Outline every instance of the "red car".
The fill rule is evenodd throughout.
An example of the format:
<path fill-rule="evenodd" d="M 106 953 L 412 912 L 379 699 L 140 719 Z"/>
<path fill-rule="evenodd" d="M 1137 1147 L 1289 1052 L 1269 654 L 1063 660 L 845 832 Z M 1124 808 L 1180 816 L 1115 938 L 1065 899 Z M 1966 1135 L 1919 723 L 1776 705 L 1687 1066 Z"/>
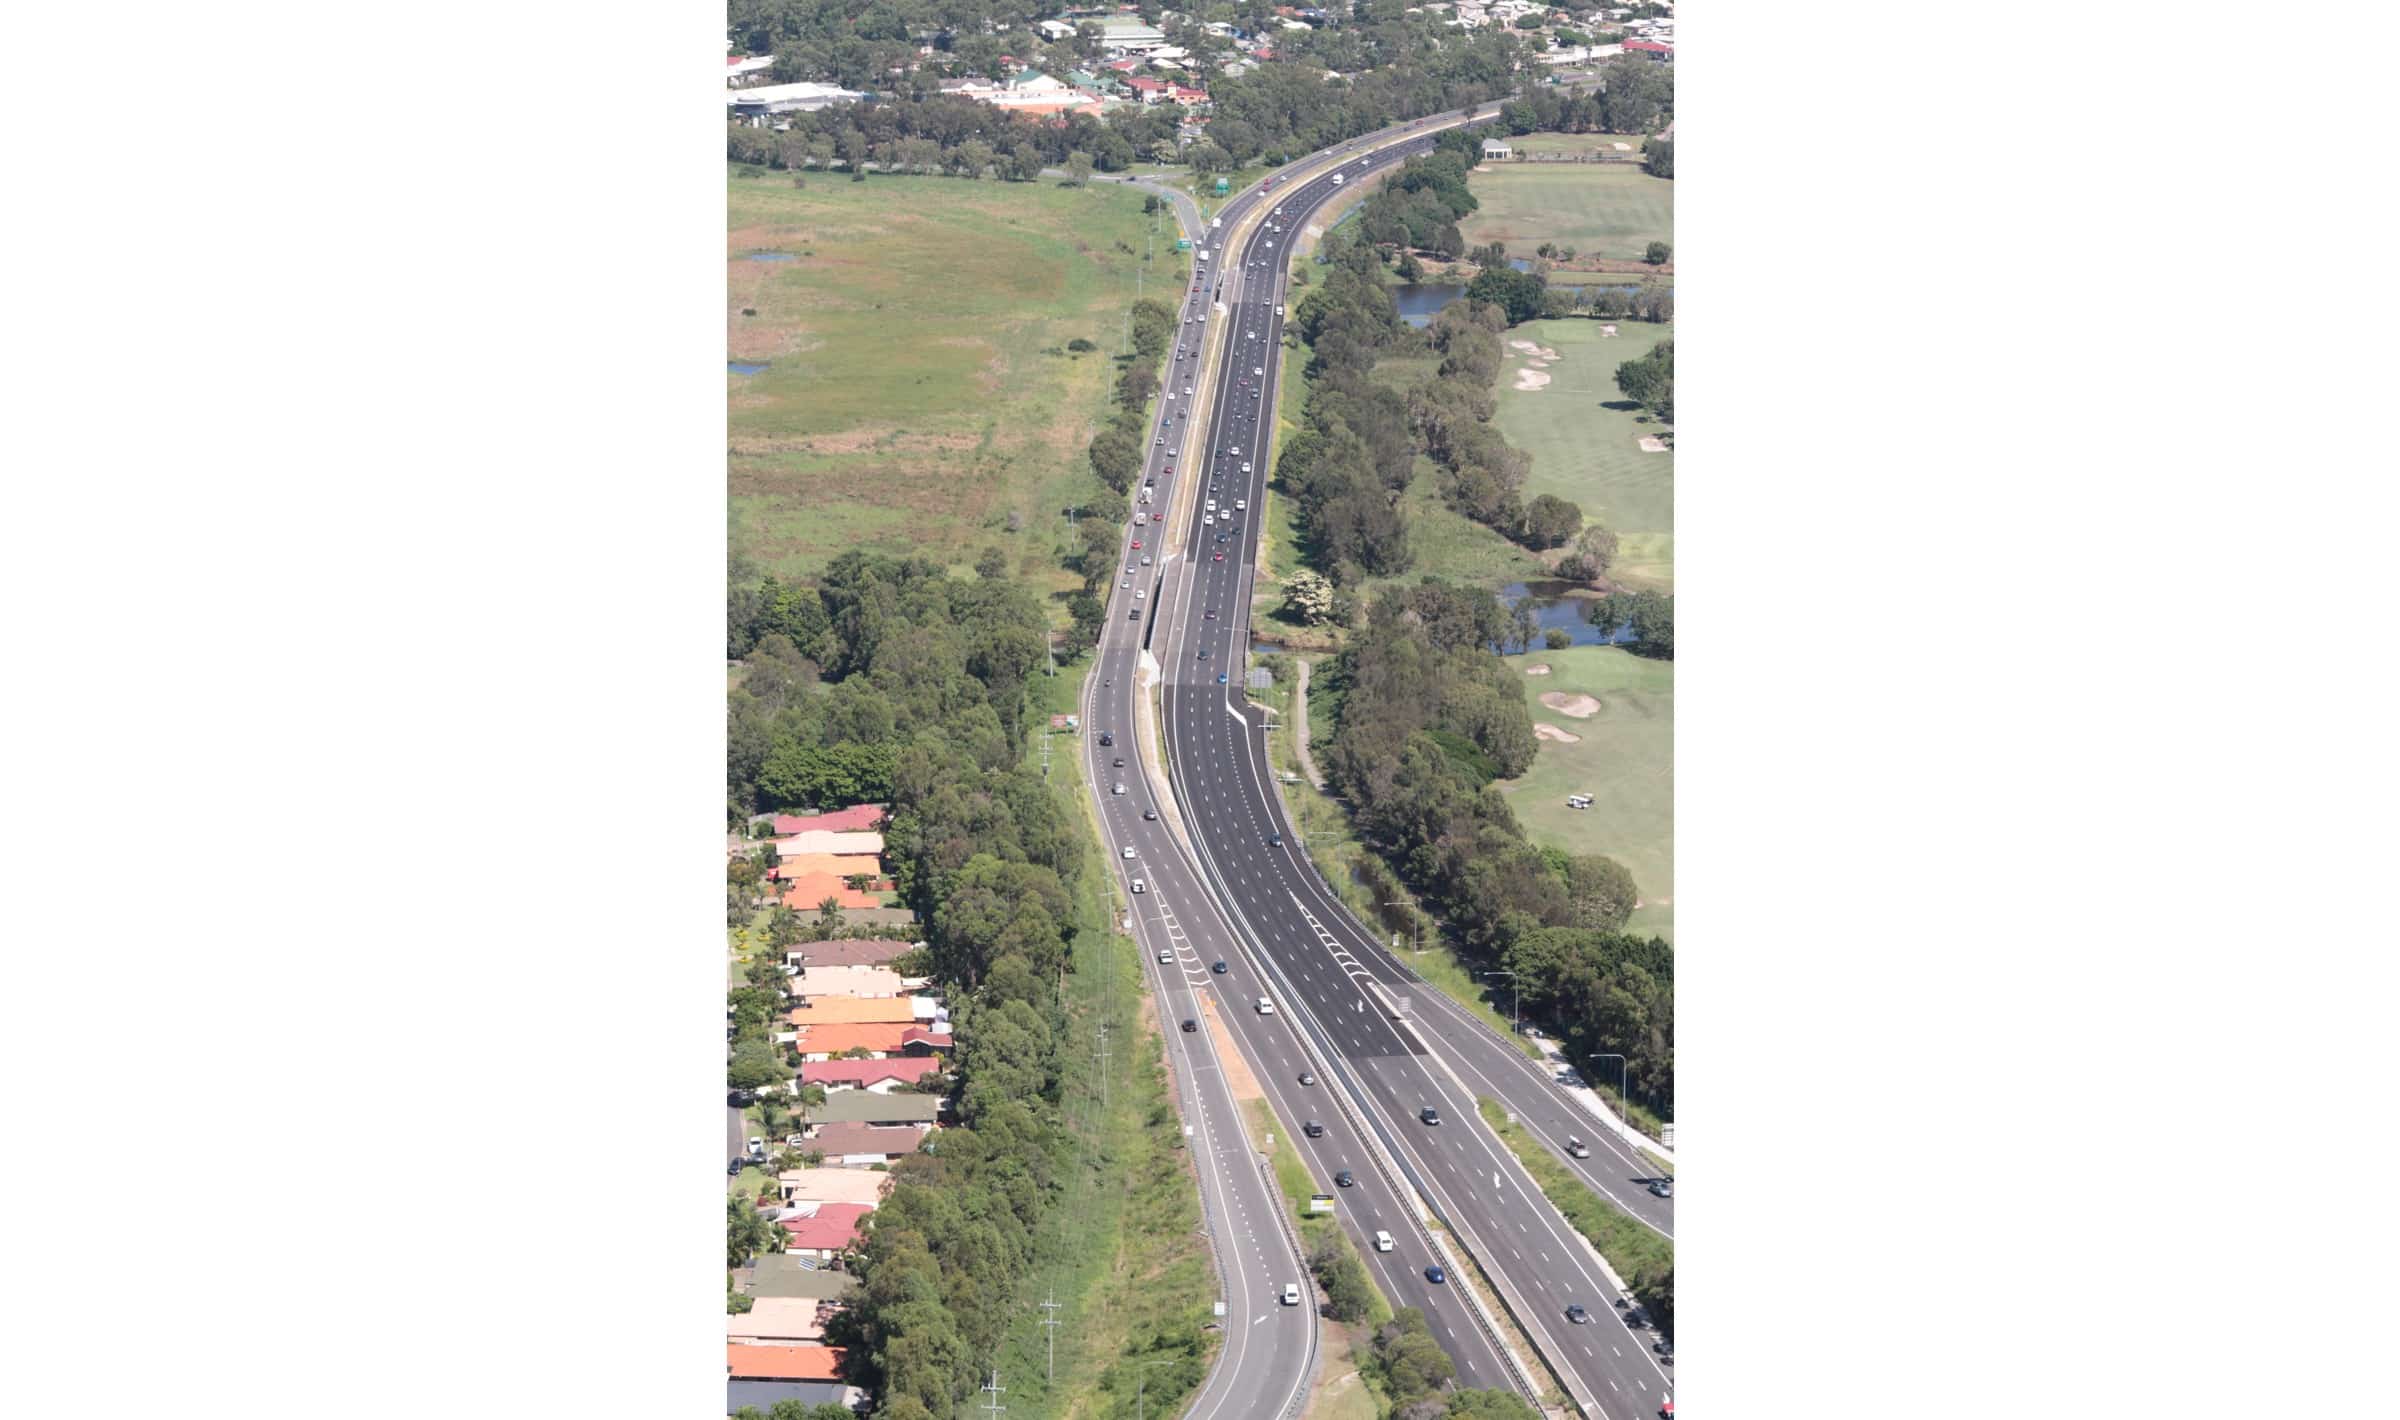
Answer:
<path fill-rule="evenodd" d="M 1214 561 L 1221 562 L 1224 560 L 1224 555 L 1221 551 L 1214 553 Z"/>
<path fill-rule="evenodd" d="M 1152 515 L 1152 522 L 1164 522 L 1164 516 L 1163 512 L 1154 512 Z"/>
<path fill-rule="evenodd" d="M 1138 537 L 1132 540 L 1131 545 L 1134 550 L 1140 550 L 1143 546 L 1142 542 Z"/>

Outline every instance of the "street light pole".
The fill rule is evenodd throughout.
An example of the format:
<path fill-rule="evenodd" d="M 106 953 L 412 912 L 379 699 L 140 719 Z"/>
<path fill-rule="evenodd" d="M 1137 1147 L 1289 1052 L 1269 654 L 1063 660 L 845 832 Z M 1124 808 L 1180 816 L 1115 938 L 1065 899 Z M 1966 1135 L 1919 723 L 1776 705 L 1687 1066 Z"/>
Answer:
<path fill-rule="evenodd" d="M 1512 1034 L 1521 1034 L 1521 1022 L 1518 1009 L 1521 1001 L 1521 995 L 1517 983 L 1517 973 L 1506 970 L 1496 970 L 1477 973 L 1481 976 L 1505 976 L 1511 980 L 1512 1000 Z"/>
<path fill-rule="evenodd" d="M 1623 1123 L 1629 1130 L 1631 1126 L 1629 1104 L 1629 1066 L 1624 1055 L 1611 1053 L 1595 1053 L 1588 1058 L 1595 1059 L 1615 1058 L 1620 1062 L 1621 1080 L 1621 1105 L 1620 1112 Z"/>

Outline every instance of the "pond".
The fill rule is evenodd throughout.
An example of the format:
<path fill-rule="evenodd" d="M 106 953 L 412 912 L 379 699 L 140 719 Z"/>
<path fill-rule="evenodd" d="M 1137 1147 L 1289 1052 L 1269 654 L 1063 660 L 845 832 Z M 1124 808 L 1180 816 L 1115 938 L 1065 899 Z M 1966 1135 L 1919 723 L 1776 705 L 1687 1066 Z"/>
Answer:
<path fill-rule="evenodd" d="M 796 259 L 792 253 L 776 251 L 754 251 L 747 254 L 749 260 L 761 262 L 788 262 Z"/>
<path fill-rule="evenodd" d="M 1528 584 L 1522 581 L 1506 585 L 1499 594 L 1499 601 L 1512 611 L 1520 603 L 1531 604 L 1536 631 L 1533 649 L 1542 649 L 1543 633 L 1554 628 L 1567 632 L 1573 645 L 1626 644 L 1634 638 L 1630 626 L 1619 626 L 1609 635 L 1584 619 L 1586 607 L 1597 596 L 1566 582 L 1547 581 Z"/>
<path fill-rule="evenodd" d="M 727 365 L 729 373 L 746 376 L 755 375 L 764 371 L 769 367 L 767 362 L 749 362 L 728 360 Z"/>
<path fill-rule="evenodd" d="M 1419 328 L 1425 327 L 1439 310 L 1464 293 L 1465 285 L 1450 283 L 1414 283 L 1395 286 L 1393 293 L 1399 315 L 1406 324 Z"/>

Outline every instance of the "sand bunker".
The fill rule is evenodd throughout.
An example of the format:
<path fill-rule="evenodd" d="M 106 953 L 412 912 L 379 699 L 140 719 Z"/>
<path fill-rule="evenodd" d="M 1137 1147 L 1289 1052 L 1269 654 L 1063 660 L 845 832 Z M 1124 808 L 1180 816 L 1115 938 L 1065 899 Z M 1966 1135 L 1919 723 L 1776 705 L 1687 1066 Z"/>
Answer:
<path fill-rule="evenodd" d="M 1603 324 L 1600 328 L 1600 335 L 1605 338 L 1618 336 L 1618 327 L 1613 324 Z"/>
<path fill-rule="evenodd" d="M 1516 377 L 1516 382 L 1513 388 L 1519 391 L 1530 391 L 1542 389 L 1550 383 L 1552 377 L 1546 372 L 1530 368 L 1518 370 Z"/>
<path fill-rule="evenodd" d="M 1534 729 L 1537 739 L 1570 744 L 1580 742 L 1580 737 L 1559 727 L 1543 722 L 1536 722 Z"/>
<path fill-rule="evenodd" d="M 1632 145 L 1622 142 L 1612 142 L 1611 146 L 1615 151 L 1626 152 L 1632 151 Z"/>
<path fill-rule="evenodd" d="M 1587 694 L 1570 694 L 1562 692 L 1544 692 L 1538 698 L 1542 705 L 1572 718 L 1589 718 L 1601 708 L 1600 701 Z"/>
<path fill-rule="evenodd" d="M 1546 663 L 1539 663 L 1525 667 L 1524 674 L 1531 676 L 1548 675 L 1552 673 L 1552 667 Z"/>
<path fill-rule="evenodd" d="M 1533 352 L 1539 349 L 1536 343 L 1521 339 L 1508 341 L 1509 348 L 1522 352 Z"/>
<path fill-rule="evenodd" d="M 1654 436 L 1644 435 L 1639 438 L 1638 443 L 1641 450 L 1645 452 L 1669 452 L 1670 446 L 1663 440 Z"/>

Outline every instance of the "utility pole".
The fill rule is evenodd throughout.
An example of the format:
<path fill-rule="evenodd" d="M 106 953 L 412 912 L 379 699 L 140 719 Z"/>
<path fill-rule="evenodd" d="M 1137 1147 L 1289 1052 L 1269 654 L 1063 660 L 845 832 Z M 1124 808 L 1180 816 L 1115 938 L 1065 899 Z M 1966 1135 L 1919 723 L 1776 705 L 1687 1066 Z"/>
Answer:
<path fill-rule="evenodd" d="M 1105 1021 L 1097 1027 L 1098 1043 L 1097 1050 L 1103 1101 L 1103 1115 L 1107 1112 L 1109 1091 L 1108 1082 L 1108 1066 L 1109 1050 L 1107 1038 L 1107 1025 Z"/>
<path fill-rule="evenodd" d="M 999 1404 L 998 1397 L 1005 1389 L 998 1383 L 998 1372 L 994 1370 L 985 1386 L 981 1388 L 989 1398 L 985 1406 L 981 1407 L 987 1415 L 994 1416 L 1004 1413 L 1005 1407 Z"/>
<path fill-rule="evenodd" d="M 1063 1305 L 1054 1301 L 1054 1287 L 1046 1289 L 1047 1300 L 1039 1305 L 1048 1313 L 1041 1323 L 1047 1330 L 1046 1380 L 1054 1380 L 1054 1365 L 1055 1327 L 1060 1324 L 1054 1312 Z"/>

